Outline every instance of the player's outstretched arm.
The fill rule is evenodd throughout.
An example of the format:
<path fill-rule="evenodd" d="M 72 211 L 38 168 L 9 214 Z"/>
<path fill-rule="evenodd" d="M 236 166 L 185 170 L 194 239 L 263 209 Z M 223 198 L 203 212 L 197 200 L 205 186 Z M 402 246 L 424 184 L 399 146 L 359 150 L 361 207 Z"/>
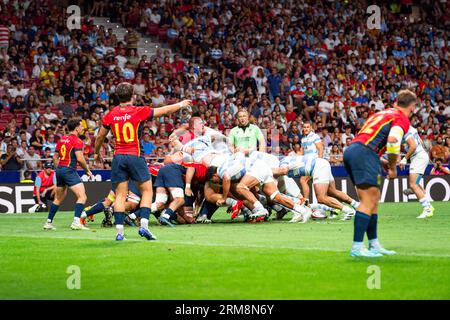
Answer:
<path fill-rule="evenodd" d="M 192 106 L 192 101 L 190 100 L 184 100 L 182 101 L 174 104 L 156 108 L 153 109 L 153 116 L 155 117 L 159 117 L 173 113 L 185 108 Z"/>

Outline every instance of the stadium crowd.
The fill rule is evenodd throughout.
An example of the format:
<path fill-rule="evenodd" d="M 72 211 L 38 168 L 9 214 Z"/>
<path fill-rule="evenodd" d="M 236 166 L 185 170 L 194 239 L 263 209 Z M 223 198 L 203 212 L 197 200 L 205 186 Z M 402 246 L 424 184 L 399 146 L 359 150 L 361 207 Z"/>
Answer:
<path fill-rule="evenodd" d="M 448 20 L 445 13 L 449 9 L 446 1 L 423 1 L 418 20 L 411 23 L 408 15 L 397 11 L 400 7 L 386 2 L 381 11 L 381 30 L 367 30 L 365 1 L 250 1 L 107 1 L 80 1 L 86 15 L 79 30 L 68 30 L 66 22 L 68 14 L 59 2 L 50 0 L 0 0 L 0 170 L 36 170 L 44 166 L 38 159 L 51 159 L 59 138 L 67 132 L 66 124 L 69 117 L 77 116 L 82 118 L 87 133 L 83 136 L 85 157 L 92 158 L 94 141 L 105 113 L 118 104 L 114 92 L 118 83 L 128 81 L 134 85 L 137 106 L 152 104 L 156 107 L 185 99 L 193 99 L 192 114 L 186 111 L 146 122 L 143 130 L 142 145 L 147 156 L 160 157 L 170 152 L 169 135 L 196 114 L 209 126 L 225 133 L 235 125 L 237 111 L 244 107 L 251 114 L 250 121 L 266 132 L 267 151 L 285 154 L 299 151 L 303 122 L 311 121 L 315 132 L 321 137 L 325 147 L 324 157 L 333 165 L 342 165 L 343 151 L 371 114 L 392 106 L 400 89 L 411 88 L 421 100 L 411 123 L 417 128 L 431 159 L 446 164 L 450 159 L 450 90 Z M 152 35 L 176 53 L 172 57 L 167 49 L 159 48 L 151 56 L 137 55 L 137 43 L 143 34 Z M 118 41 L 112 29 L 94 25 L 89 16 L 106 16 L 129 29 L 124 42 Z M 111 158 L 114 146 L 111 139 L 106 139 L 101 151 L 104 158 Z M 90 160 L 90 167 L 100 168 Z M 102 168 L 110 168 L 107 160 Z"/>

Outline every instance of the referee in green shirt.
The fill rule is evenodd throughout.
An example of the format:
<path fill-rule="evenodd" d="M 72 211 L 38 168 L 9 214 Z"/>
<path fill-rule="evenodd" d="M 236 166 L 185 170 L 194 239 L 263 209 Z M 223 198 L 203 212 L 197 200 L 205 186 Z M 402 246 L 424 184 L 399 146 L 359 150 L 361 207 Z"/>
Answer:
<path fill-rule="evenodd" d="M 233 153 L 239 152 L 243 152 L 246 156 L 250 154 L 253 150 L 258 150 L 262 152 L 266 152 L 266 142 L 263 134 L 259 127 L 255 125 L 249 123 L 249 115 L 247 110 L 241 109 L 237 114 L 238 126 L 234 127 L 229 133 L 229 137 L 230 147 Z"/>

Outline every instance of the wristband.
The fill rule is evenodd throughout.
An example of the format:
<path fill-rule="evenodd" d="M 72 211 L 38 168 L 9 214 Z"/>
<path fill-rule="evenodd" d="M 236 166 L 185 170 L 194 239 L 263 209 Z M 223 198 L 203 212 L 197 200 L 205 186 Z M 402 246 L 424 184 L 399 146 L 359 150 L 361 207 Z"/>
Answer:
<path fill-rule="evenodd" d="M 190 188 L 191 186 L 191 184 L 190 183 L 186 183 L 186 188 Z"/>

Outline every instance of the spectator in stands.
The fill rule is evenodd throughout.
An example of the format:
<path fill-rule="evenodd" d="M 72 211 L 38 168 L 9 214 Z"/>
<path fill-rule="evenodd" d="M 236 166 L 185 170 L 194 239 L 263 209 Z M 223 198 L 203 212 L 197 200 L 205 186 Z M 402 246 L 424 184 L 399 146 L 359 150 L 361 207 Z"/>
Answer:
<path fill-rule="evenodd" d="M 152 141 L 150 141 L 150 135 L 147 131 L 147 133 L 144 133 L 143 136 L 141 143 L 144 151 L 144 155 L 147 156 L 152 155 L 154 152 L 156 148 L 155 143 L 154 145 Z"/>
<path fill-rule="evenodd" d="M 335 166 L 339 166 L 343 164 L 343 154 L 338 144 L 333 144 L 329 155 L 329 160 L 330 164 Z"/>
<path fill-rule="evenodd" d="M 0 155 L 6 154 L 8 145 L 10 145 L 12 136 L 9 132 L 6 132 L 3 137 L 3 139 L 0 145 Z"/>
<path fill-rule="evenodd" d="M 431 151 L 431 160 L 444 159 L 447 157 L 446 152 L 444 145 L 444 141 L 445 142 L 442 138 L 443 137 L 438 136 L 436 141 L 430 151 Z"/>
<path fill-rule="evenodd" d="M 50 151 L 50 156 L 53 157 L 54 152 L 56 148 L 55 135 L 52 133 L 50 133 L 46 135 L 46 140 L 43 145 L 43 149 L 49 148 L 51 152 Z"/>
<path fill-rule="evenodd" d="M 37 151 L 43 150 L 42 149 L 43 145 L 45 141 L 44 137 L 42 135 L 41 130 L 40 128 L 36 128 L 31 138 L 30 139 L 30 145 L 34 146 Z"/>
<path fill-rule="evenodd" d="M 443 175 L 450 174 L 450 169 L 444 166 L 442 162 L 442 159 L 438 158 L 439 159 L 436 159 L 433 167 L 431 171 L 430 170 L 430 175 Z"/>
<path fill-rule="evenodd" d="M 27 153 L 26 151 L 23 157 L 25 169 L 34 171 L 39 170 L 42 168 L 41 158 L 40 157 L 36 152 L 35 146 L 29 146 Z"/>
<path fill-rule="evenodd" d="M 1 170 L 6 171 L 18 171 L 22 168 L 23 162 L 23 160 L 17 155 L 16 148 L 11 144 L 7 145 L 7 149 L 6 153 L 1 156 L 0 159 L 0 164 Z"/>

